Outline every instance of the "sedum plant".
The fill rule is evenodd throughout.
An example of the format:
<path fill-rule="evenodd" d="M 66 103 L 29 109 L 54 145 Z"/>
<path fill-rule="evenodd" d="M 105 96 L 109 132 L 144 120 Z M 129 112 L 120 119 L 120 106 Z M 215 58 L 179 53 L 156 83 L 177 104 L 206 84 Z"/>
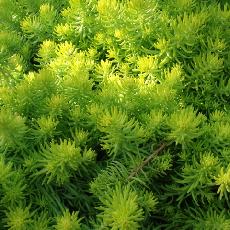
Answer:
<path fill-rule="evenodd" d="M 230 229 L 230 223 L 230 84 L 230 6 L 228 0 L 121 0 L 0 0 L 0 7 L 0 52 L 0 229 L 20 230 L 80 230 L 197 229 Z"/>

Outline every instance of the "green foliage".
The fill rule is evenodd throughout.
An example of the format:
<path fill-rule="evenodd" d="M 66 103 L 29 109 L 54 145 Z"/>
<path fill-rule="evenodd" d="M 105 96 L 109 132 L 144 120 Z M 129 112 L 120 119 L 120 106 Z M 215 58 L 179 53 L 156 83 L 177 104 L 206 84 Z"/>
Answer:
<path fill-rule="evenodd" d="M 205 116 L 201 114 L 196 115 L 196 114 L 191 107 L 187 107 L 186 109 L 183 109 L 179 111 L 174 112 L 169 119 L 168 124 L 169 126 L 172 130 L 170 134 L 169 133 L 169 138 L 175 140 L 175 142 L 183 145 L 188 144 L 192 141 L 191 140 L 198 137 L 202 134 L 202 130 L 199 129 L 199 125 L 205 120 Z"/>
<path fill-rule="evenodd" d="M 197 203 L 198 199 L 204 203 L 206 199 L 209 203 L 210 202 L 214 199 L 213 194 L 210 188 L 213 186 L 213 178 L 217 171 L 219 167 L 218 164 L 218 159 L 213 156 L 212 154 L 208 153 L 204 153 L 201 157 L 199 162 L 195 159 L 193 158 L 192 164 L 188 165 L 186 164 L 182 171 L 181 176 L 183 177 L 180 179 L 175 179 L 175 180 L 178 185 L 182 185 L 182 187 L 178 187 L 176 191 L 180 191 L 180 196 L 178 197 L 178 201 L 180 202 L 184 200 L 184 196 L 192 196 L 193 200 Z"/>
<path fill-rule="evenodd" d="M 208 208 L 207 213 L 205 213 L 201 210 L 192 210 L 191 214 L 190 214 L 193 220 L 197 219 L 196 220 L 194 223 L 192 220 L 186 222 L 187 228 L 192 227 L 194 227 L 194 229 L 222 229 L 224 230 L 229 228 L 230 227 L 230 223 L 227 210 L 223 210 L 221 211 L 217 210 L 213 210 L 213 208 Z"/>
<path fill-rule="evenodd" d="M 13 113 L 9 110 L 4 108 L 1 108 L 0 115 L 0 142 L 0 148 L 4 150 L 8 148 L 12 148 L 16 149 L 23 146 L 23 141 L 25 141 L 25 135 L 27 131 L 27 128 L 25 124 L 25 119 L 22 117 L 18 115 Z"/>
<path fill-rule="evenodd" d="M 219 186 L 217 193 L 220 193 L 220 200 L 225 194 L 225 197 L 228 201 L 228 197 L 227 192 L 230 192 L 229 186 L 230 184 L 229 175 L 230 171 L 228 168 L 226 173 L 225 173 L 223 168 L 221 168 L 219 173 L 218 175 L 215 179 L 216 184 Z"/>
<path fill-rule="evenodd" d="M 16 207 L 13 209 L 8 211 L 6 215 L 7 217 L 5 221 L 6 221 L 6 225 L 5 226 L 9 228 L 7 229 L 14 230 L 18 229 L 20 230 L 24 230 L 29 228 L 29 225 L 31 221 L 30 219 L 31 215 L 29 209 L 29 208 Z"/>
<path fill-rule="evenodd" d="M 72 171 L 77 171 L 81 167 L 86 167 L 93 159 L 94 161 L 95 156 L 94 152 L 90 150 L 84 151 L 81 155 L 81 149 L 74 144 L 76 143 L 65 140 L 60 142 L 59 144 L 52 142 L 50 145 L 45 147 L 40 154 L 40 157 L 35 164 L 35 167 L 41 169 L 34 175 L 39 176 L 43 174 L 46 174 L 45 180 L 49 183 L 54 180 L 59 184 L 63 184 L 69 181 L 71 175 L 73 174 Z"/>
<path fill-rule="evenodd" d="M 230 57 L 229 53 L 230 37 L 230 6 L 228 1 L 168 0 L 29 0 L 0 0 L 0 7 L 0 209 L 0 229 L 31 230 L 118 229 L 122 230 L 147 229 L 229 229 L 230 160 Z"/>
<path fill-rule="evenodd" d="M 123 187 L 120 186 L 116 186 L 114 190 L 106 195 L 100 198 L 101 201 L 104 206 L 101 206 L 99 209 L 103 212 L 98 217 L 102 218 L 103 226 L 107 227 L 107 226 L 111 228 L 112 229 L 120 229 L 125 230 L 138 229 L 139 227 L 138 221 L 139 223 L 143 218 L 143 211 L 142 209 L 138 207 L 137 194 L 128 187 L 121 188 Z"/>
<path fill-rule="evenodd" d="M 80 224 L 80 219 L 78 219 L 78 213 L 74 213 L 74 211 L 71 215 L 70 212 L 68 210 L 64 212 L 62 216 L 58 216 L 56 219 L 57 223 L 55 226 L 55 229 L 58 230 L 70 230 L 74 229 L 75 230 L 79 230 L 81 229 Z"/>
<path fill-rule="evenodd" d="M 56 12 L 51 4 L 42 4 L 40 7 L 38 16 L 32 15 L 34 16 L 27 16 L 21 23 L 21 28 L 24 33 L 31 39 L 35 42 L 39 42 L 43 40 L 48 37 L 50 37 L 47 35 L 51 34 L 53 25 L 55 21 L 56 16 Z"/>
<path fill-rule="evenodd" d="M 104 149 L 108 151 L 110 155 L 114 155 L 114 157 L 117 157 L 122 154 L 124 158 L 126 154 L 128 155 L 134 153 L 138 153 L 138 148 L 140 144 L 144 143 L 146 136 L 143 128 L 139 127 L 138 123 L 134 120 L 128 119 L 127 115 L 119 111 L 114 107 L 111 112 L 105 111 L 104 115 L 99 119 L 99 130 L 105 134 L 103 140 L 102 139 L 103 144 L 102 145 Z"/>

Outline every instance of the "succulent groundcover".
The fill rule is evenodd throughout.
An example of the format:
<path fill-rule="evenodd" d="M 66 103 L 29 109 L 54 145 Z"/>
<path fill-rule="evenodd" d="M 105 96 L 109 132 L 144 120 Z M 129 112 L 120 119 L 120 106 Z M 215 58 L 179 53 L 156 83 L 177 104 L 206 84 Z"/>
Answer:
<path fill-rule="evenodd" d="M 59 0 L 0 0 L 0 209 L 0 230 L 138 230 L 173 229 L 230 230 L 230 48 L 230 5 L 228 0 Z"/>

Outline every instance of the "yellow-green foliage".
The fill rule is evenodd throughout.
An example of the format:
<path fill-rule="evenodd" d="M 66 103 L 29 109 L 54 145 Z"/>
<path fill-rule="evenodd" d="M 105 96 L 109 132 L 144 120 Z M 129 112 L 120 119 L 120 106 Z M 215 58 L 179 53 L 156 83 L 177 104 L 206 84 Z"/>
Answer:
<path fill-rule="evenodd" d="M 0 229 L 21 230 L 79 230 L 86 230 L 189 229 L 230 229 L 230 74 L 230 6 L 227 0 L 22 0 L 0 0 L 0 207 Z"/>

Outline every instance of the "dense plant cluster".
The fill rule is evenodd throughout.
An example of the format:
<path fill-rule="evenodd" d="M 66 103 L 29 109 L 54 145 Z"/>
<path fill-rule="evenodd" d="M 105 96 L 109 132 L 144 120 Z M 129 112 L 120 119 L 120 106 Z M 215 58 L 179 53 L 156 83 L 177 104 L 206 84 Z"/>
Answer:
<path fill-rule="evenodd" d="M 47 229 L 66 230 L 111 229 L 115 230 L 156 229 L 230 229 L 230 68 L 230 5 L 226 1 L 172 0 L 0 0 L 1 26 L 0 43 L 0 229 L 21 230 L 42 230 Z"/>

